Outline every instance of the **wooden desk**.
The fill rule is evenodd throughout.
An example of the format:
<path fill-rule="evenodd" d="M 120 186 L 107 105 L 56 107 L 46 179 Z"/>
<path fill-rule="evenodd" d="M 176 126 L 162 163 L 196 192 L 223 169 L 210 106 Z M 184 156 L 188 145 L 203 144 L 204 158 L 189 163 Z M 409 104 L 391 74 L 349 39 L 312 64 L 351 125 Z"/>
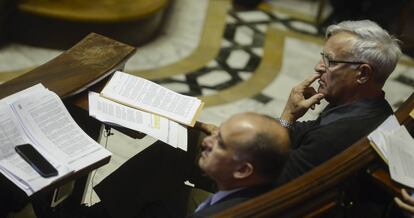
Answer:
<path fill-rule="evenodd" d="M 91 33 L 77 44 L 54 59 L 23 75 L 0 85 L 1 92 L 0 99 L 16 92 L 34 85 L 41 82 L 45 87 L 59 95 L 62 99 L 74 119 L 85 132 L 91 137 L 97 141 L 101 124 L 93 118 L 89 117 L 87 107 L 87 91 L 92 89 L 98 89 L 103 86 L 110 75 L 116 70 L 122 70 L 126 61 L 137 50 L 133 47 L 96 34 Z M 108 157 L 69 176 L 57 181 L 38 192 L 48 192 L 70 181 L 76 180 L 75 189 L 69 200 L 69 205 L 78 206 L 82 197 L 88 173 L 97 168 L 109 162 L 110 158 Z"/>

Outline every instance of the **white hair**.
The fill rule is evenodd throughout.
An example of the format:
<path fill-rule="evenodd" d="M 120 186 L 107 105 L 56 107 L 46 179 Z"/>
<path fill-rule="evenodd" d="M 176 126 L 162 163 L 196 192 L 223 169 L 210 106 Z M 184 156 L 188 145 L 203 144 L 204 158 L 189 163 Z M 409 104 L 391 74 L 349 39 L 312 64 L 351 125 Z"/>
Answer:
<path fill-rule="evenodd" d="M 326 31 L 326 39 L 340 32 L 348 32 L 354 34 L 356 37 L 356 41 L 349 52 L 351 52 L 358 61 L 368 63 L 374 70 L 374 78 L 379 84 L 383 85 L 388 77 L 394 70 L 401 54 L 399 43 L 400 41 L 391 35 L 377 24 L 369 20 L 363 20 L 359 21 L 345 21 L 329 26 Z"/>

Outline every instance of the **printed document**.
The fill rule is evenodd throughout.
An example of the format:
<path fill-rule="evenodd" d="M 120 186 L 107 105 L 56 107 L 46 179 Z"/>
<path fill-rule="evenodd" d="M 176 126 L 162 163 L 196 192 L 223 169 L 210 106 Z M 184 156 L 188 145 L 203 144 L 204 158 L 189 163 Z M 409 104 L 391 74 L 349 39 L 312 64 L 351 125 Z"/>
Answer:
<path fill-rule="evenodd" d="M 385 140 L 387 136 L 387 135 L 392 134 L 400 128 L 400 125 L 398 121 L 395 116 L 396 115 L 391 115 L 375 130 L 369 134 L 367 138 L 371 141 L 372 146 L 377 152 L 385 162 L 388 162 L 387 146 L 388 146 Z"/>
<path fill-rule="evenodd" d="M 168 89 L 148 80 L 142 78 L 118 71 L 117 71 L 101 92 L 101 96 L 117 102 L 137 109 L 156 114 L 189 126 L 194 126 L 198 116 L 199 115 L 204 104 L 202 101 L 196 98 L 180 94 Z"/>
<path fill-rule="evenodd" d="M 395 133 L 390 135 L 386 137 L 386 141 L 389 146 L 388 148 L 389 158 L 389 166 L 391 177 L 394 180 L 409 187 L 414 188 L 414 140 L 403 125 Z"/>
<path fill-rule="evenodd" d="M 0 172 L 22 189 L 29 195 L 45 187 L 51 183 L 69 174 L 80 170 L 98 161 L 110 156 L 110 152 L 97 143 L 84 132 L 81 129 L 72 118 L 59 97 L 54 93 L 46 89 L 41 85 L 37 85 L 0 100 Z M 14 146 L 27 143 L 32 144 L 58 171 L 58 176 L 47 178 L 42 177 L 25 161 L 16 153 Z"/>
<path fill-rule="evenodd" d="M 184 126 L 166 118 L 153 114 L 142 111 L 123 105 L 102 97 L 100 97 L 98 93 L 90 92 L 89 95 L 89 112 L 91 116 L 103 122 L 121 126 L 147 134 L 164 142 L 174 147 L 179 148 L 185 151 L 187 150 L 187 130 Z"/>
<path fill-rule="evenodd" d="M 384 160 L 388 164 L 391 177 L 394 180 L 409 187 L 414 188 L 414 169 L 411 167 L 414 166 L 414 140 L 404 126 L 401 126 L 395 116 L 392 115 L 384 121 L 378 128 L 368 135 L 368 139 L 370 140 L 372 146 Z"/>

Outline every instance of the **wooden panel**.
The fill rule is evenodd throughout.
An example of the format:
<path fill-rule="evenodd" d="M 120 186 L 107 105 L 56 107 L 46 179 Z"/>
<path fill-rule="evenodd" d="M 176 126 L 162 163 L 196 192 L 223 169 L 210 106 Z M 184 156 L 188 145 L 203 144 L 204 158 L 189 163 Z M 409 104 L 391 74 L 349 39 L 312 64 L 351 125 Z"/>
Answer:
<path fill-rule="evenodd" d="M 389 171 L 382 168 L 379 168 L 369 173 L 371 174 L 373 180 L 384 188 L 393 195 L 400 195 L 400 188 L 402 188 L 403 187 L 399 185 L 393 181 L 392 181 L 390 176 Z"/>
<path fill-rule="evenodd" d="M 88 87 L 100 81 L 111 74 L 116 69 L 121 69 L 129 57 L 135 52 L 135 48 L 119 42 L 110 39 L 100 35 L 92 33 L 85 38 L 73 47 L 52 60 L 21 76 L 6 82 L 0 86 L 1 88 L 0 98 L 4 97 L 36 84 L 41 83 L 50 90 L 56 92 L 62 98 L 80 93 Z"/>

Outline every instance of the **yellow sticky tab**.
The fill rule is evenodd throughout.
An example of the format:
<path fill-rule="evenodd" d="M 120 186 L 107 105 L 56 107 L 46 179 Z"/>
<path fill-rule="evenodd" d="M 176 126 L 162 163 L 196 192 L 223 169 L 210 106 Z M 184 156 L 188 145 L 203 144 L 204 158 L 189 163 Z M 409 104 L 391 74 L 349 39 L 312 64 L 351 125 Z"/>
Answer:
<path fill-rule="evenodd" d="M 154 115 L 153 116 L 153 127 L 157 129 L 161 128 L 160 127 L 160 116 Z"/>

